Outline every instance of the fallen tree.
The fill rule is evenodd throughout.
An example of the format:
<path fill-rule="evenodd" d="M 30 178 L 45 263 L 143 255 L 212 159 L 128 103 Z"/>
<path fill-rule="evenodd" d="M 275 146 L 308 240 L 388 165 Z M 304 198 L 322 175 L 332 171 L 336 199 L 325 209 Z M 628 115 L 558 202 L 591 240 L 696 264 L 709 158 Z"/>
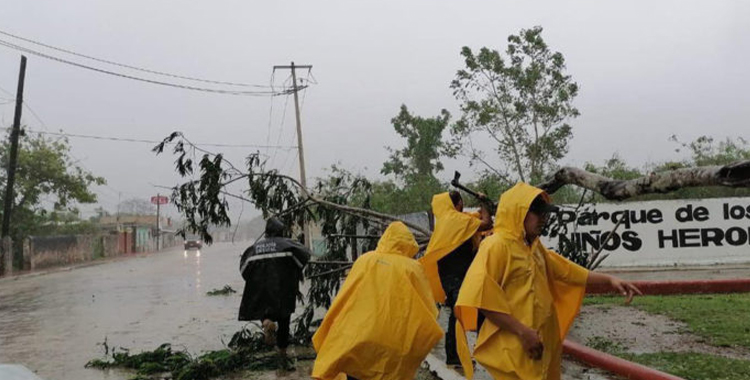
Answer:
<path fill-rule="evenodd" d="M 310 337 L 310 326 L 314 324 L 313 311 L 317 308 L 328 308 L 340 285 L 340 274 L 348 267 L 339 263 L 351 260 L 348 253 L 352 251 L 365 252 L 374 248 L 377 239 L 351 239 L 364 231 L 364 235 L 379 235 L 390 222 L 400 220 L 411 228 L 422 248 L 429 240 L 430 232 L 420 226 L 393 215 L 377 212 L 371 208 L 372 185 L 365 177 L 334 168 L 328 178 L 317 180 L 315 184 L 305 189 L 298 180 L 273 170 L 267 170 L 259 152 L 249 155 L 242 169 L 224 159 L 223 155 L 207 151 L 193 144 L 181 132 L 174 132 L 152 150 L 161 155 L 169 146 L 176 157 L 175 164 L 176 170 L 182 177 L 191 179 L 172 188 L 172 200 L 187 220 L 186 230 L 197 232 L 209 245 L 212 241 L 209 231 L 210 226 L 229 226 L 231 222 L 227 212 L 229 207 L 228 198 L 235 198 L 252 204 L 262 212 L 264 217 L 277 216 L 289 226 L 296 226 L 299 232 L 306 223 L 316 222 L 326 242 L 326 254 L 319 260 L 340 266 L 334 269 L 325 265 L 308 265 L 304 275 L 312 280 L 305 310 L 297 322 L 295 336 L 300 342 Z M 538 187 L 552 194 L 569 184 L 585 189 L 578 208 L 583 207 L 586 192 L 597 193 L 608 199 L 620 201 L 641 195 L 671 192 L 681 188 L 707 186 L 750 187 L 750 161 L 745 160 L 722 166 L 688 168 L 666 171 L 631 180 L 615 180 L 577 168 L 566 167 L 559 170 Z M 606 256 L 599 257 L 600 252 L 578 252 L 575 247 L 569 247 L 562 254 L 594 269 Z M 228 190 L 228 186 L 244 182 L 246 186 L 239 194 Z M 557 233 L 564 232 L 567 226 L 550 226 Z"/>
<path fill-rule="evenodd" d="M 538 186 L 547 192 L 553 194 L 565 185 L 574 185 L 597 193 L 610 200 L 620 201 L 642 195 L 657 193 L 669 193 L 683 188 L 696 187 L 717 186 L 750 188 L 750 160 L 744 160 L 725 165 L 675 169 L 658 173 L 654 172 L 647 176 L 630 180 L 615 180 L 574 167 L 565 167 L 557 171 L 545 182 Z"/>

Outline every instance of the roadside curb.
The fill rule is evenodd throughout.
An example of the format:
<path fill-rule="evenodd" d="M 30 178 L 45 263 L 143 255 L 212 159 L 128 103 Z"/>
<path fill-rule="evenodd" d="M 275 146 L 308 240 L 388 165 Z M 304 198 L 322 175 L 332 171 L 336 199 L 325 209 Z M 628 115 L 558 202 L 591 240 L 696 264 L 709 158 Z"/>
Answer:
<path fill-rule="evenodd" d="M 588 365 L 606 370 L 630 380 L 684 380 L 684 379 L 635 363 L 601 352 L 566 339 L 563 343 L 563 351 L 580 361 Z"/>
<path fill-rule="evenodd" d="M 131 259 L 169 252 L 171 249 L 166 249 L 161 251 L 157 251 L 122 254 L 114 257 L 104 258 L 72 265 L 55 267 L 36 271 L 28 271 L 21 273 L 0 277 L 0 283 L 19 280 L 19 279 L 30 278 L 61 272 L 66 272 L 93 266 L 96 266 L 116 262 L 129 260 Z"/>
<path fill-rule="evenodd" d="M 31 278 L 45 275 L 60 272 L 64 272 L 82 268 L 100 265 L 117 261 L 127 258 L 118 258 L 118 259 L 95 261 L 93 261 L 75 265 L 58 267 L 54 268 L 37 271 L 31 271 L 23 273 L 18 274 L 14 274 L 4 277 L 0 277 L 0 283 L 9 281 L 13 281 L 25 278 Z"/>
<path fill-rule="evenodd" d="M 644 295 L 665 295 L 688 294 L 729 293 L 750 292 L 750 279 L 730 279 L 726 280 L 702 280 L 680 281 L 634 281 L 633 283 L 642 291 Z M 600 284 L 587 286 L 586 294 L 599 295 L 617 293 L 610 285 L 601 285 Z"/>

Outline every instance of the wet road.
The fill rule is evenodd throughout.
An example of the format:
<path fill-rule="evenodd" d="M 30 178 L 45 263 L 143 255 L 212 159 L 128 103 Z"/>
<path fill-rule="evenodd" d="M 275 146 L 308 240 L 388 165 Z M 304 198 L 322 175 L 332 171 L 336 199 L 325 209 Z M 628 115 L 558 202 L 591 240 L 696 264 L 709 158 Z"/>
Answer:
<path fill-rule="evenodd" d="M 236 318 L 244 283 L 238 272 L 239 255 L 250 242 L 234 244 L 222 243 L 196 251 L 171 250 L 62 272 L 0 280 L 0 363 L 16 363 L 24 365 L 46 380 L 126 379 L 131 375 L 117 371 L 106 372 L 83 368 L 88 359 L 103 357 L 104 351 L 100 343 L 106 339 L 110 347 L 127 347 L 136 351 L 153 349 L 165 342 L 185 347 L 192 353 L 221 348 L 231 335 L 243 326 Z M 206 292 L 228 284 L 239 292 L 229 296 L 206 296 Z"/>

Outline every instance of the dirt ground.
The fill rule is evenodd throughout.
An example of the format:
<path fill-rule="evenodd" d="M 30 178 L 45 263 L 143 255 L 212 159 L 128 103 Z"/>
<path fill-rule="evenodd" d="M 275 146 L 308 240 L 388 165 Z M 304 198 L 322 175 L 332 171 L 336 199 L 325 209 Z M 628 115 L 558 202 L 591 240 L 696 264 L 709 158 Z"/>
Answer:
<path fill-rule="evenodd" d="M 587 345 L 598 339 L 604 338 L 634 354 L 653 353 L 666 351 L 675 352 L 703 352 L 735 359 L 750 360 L 750 350 L 740 347 L 718 347 L 706 343 L 704 339 L 689 332 L 685 324 L 661 315 L 650 314 L 634 307 L 614 305 L 588 305 L 583 307 L 569 335 L 569 339 Z"/>

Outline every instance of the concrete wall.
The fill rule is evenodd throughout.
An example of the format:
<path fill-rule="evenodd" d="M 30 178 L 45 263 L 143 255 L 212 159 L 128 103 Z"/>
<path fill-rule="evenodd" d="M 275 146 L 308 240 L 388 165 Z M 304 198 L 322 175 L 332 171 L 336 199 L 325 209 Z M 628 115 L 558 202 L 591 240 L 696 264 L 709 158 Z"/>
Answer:
<path fill-rule="evenodd" d="M 34 270 L 57 266 L 67 265 L 89 261 L 101 257 L 112 257 L 120 254 L 118 247 L 118 235 L 65 235 L 61 236 L 29 237 L 24 244 L 24 260 L 29 262 L 29 269 Z"/>
<path fill-rule="evenodd" d="M 560 236 L 547 236 L 543 240 L 548 247 L 556 248 L 561 239 L 566 239 L 586 251 L 597 250 L 604 244 L 602 254 L 610 255 L 603 261 L 602 266 L 660 266 L 725 264 L 750 262 L 750 197 L 693 199 L 614 203 L 601 203 L 577 214 L 568 208 L 556 216 L 569 223 L 568 231 Z M 608 241 L 607 237 L 620 220 L 622 224 Z"/>
<path fill-rule="evenodd" d="M 107 258 L 135 252 L 135 233 L 114 232 L 96 235 L 31 236 L 23 241 L 23 270 L 36 270 L 59 266 L 71 265 L 101 258 Z M 4 245 L 0 243 L 0 276 L 13 274 L 11 240 L 7 238 Z M 161 245 L 162 249 L 170 248 L 181 242 L 176 240 L 173 233 L 163 233 Z M 149 232 L 145 231 L 148 237 L 137 252 L 154 252 L 156 242 Z"/>

